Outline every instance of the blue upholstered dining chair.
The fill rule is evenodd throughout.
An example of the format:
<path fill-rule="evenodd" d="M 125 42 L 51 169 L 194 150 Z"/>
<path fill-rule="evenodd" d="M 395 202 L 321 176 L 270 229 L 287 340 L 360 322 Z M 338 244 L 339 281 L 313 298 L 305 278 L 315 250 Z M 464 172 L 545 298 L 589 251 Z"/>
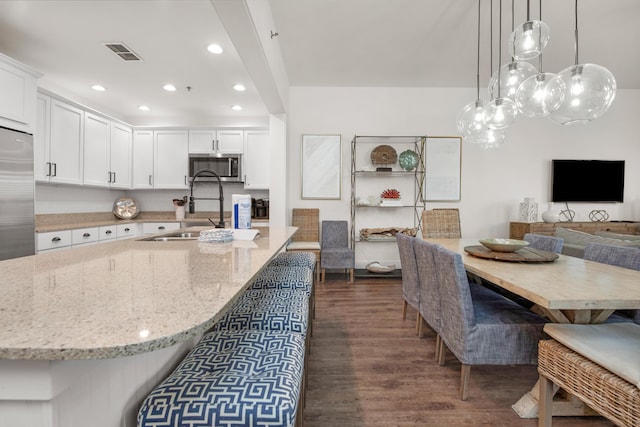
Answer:
<path fill-rule="evenodd" d="M 326 269 L 343 269 L 348 270 L 350 274 L 350 278 L 349 282 L 353 282 L 354 278 L 355 258 L 355 251 L 349 247 L 349 233 L 347 221 L 337 220 L 322 221 L 321 248 L 320 256 L 321 276 L 321 281 L 325 281 L 325 273 Z"/>
<path fill-rule="evenodd" d="M 617 266 L 640 271 L 640 249 L 635 247 L 629 247 L 609 245 L 597 243 L 590 243 L 585 248 L 584 259 Z M 635 323 L 640 324 L 640 310 L 622 310 L 615 312 L 625 317 L 631 317 Z M 610 318 L 612 322 L 621 320 L 619 316 Z"/>
<path fill-rule="evenodd" d="M 436 359 L 440 353 L 441 340 L 439 335 L 440 331 L 440 297 L 437 273 L 437 268 L 434 257 L 434 252 L 437 246 L 430 242 L 418 239 L 414 239 L 414 248 L 419 281 L 419 292 L 420 298 L 419 311 L 422 318 L 436 334 Z"/>
<path fill-rule="evenodd" d="M 416 263 L 416 258 L 414 248 L 414 244 L 415 238 L 401 233 L 396 233 L 396 239 L 400 257 L 402 280 L 403 306 L 402 313 L 402 319 L 406 318 L 407 307 L 410 306 L 416 310 L 416 333 L 420 334 L 421 318 L 419 309 L 420 299 L 418 275 L 418 267 Z"/>
<path fill-rule="evenodd" d="M 467 400 L 467 386 L 471 365 L 498 365 L 537 364 L 537 345 L 542 336 L 542 330 L 546 320 L 513 302 L 499 295 L 492 299 L 473 299 L 461 255 L 438 245 L 434 253 L 440 294 L 441 320 L 440 334 L 443 344 L 440 349 L 439 362 L 444 365 L 445 357 L 445 345 L 462 364 L 460 395 L 461 400 Z"/>
<path fill-rule="evenodd" d="M 530 233 L 524 234 L 523 240 L 529 242 L 529 246 L 536 249 L 557 253 L 561 253 L 564 243 L 564 239 L 559 237 L 536 234 Z"/>

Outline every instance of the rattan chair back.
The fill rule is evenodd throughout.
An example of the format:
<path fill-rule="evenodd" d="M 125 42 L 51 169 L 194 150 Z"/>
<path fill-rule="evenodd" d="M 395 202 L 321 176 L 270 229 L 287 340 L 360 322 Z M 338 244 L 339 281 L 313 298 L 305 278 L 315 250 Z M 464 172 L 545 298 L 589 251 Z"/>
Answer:
<path fill-rule="evenodd" d="M 461 238 L 461 232 L 459 210 L 453 208 L 451 209 L 440 209 L 424 210 L 422 213 L 422 234 L 423 238 Z"/>

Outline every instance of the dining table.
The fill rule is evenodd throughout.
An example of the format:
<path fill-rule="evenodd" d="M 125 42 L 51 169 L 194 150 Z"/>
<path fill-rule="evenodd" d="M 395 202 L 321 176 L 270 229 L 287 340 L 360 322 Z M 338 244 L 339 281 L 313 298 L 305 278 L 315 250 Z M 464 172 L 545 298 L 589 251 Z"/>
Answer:
<path fill-rule="evenodd" d="M 503 257 L 499 259 L 483 256 L 471 255 L 472 248 L 479 246 L 479 239 L 463 238 L 459 239 L 425 239 L 431 242 L 440 245 L 461 255 L 466 271 L 532 302 L 532 310 L 546 317 L 550 322 L 559 323 L 591 324 L 604 322 L 617 310 L 627 310 L 640 309 L 640 271 L 633 270 L 561 254 L 537 262 L 519 261 Z M 573 396 L 566 395 L 561 398 L 554 399 L 552 411 L 554 416 L 595 415 L 593 411 Z M 523 418 L 535 418 L 538 414 L 539 383 L 534 386 L 511 407 Z"/>

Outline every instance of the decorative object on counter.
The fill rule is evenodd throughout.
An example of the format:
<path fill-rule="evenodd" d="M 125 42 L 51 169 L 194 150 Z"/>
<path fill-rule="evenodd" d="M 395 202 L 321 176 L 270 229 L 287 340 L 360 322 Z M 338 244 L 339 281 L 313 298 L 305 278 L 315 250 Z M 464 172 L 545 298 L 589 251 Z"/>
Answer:
<path fill-rule="evenodd" d="M 382 200 L 381 206 L 402 206 L 402 203 L 399 190 L 394 189 L 387 189 L 382 192 L 380 196 Z"/>
<path fill-rule="evenodd" d="M 395 239 L 395 234 L 400 233 L 415 237 L 419 228 L 393 227 L 387 227 L 385 228 L 362 228 L 360 231 L 360 240 L 391 240 Z"/>
<path fill-rule="evenodd" d="M 559 218 L 560 222 L 573 222 L 573 221 L 575 217 L 575 213 L 573 210 L 569 209 L 568 204 L 566 204 L 566 209 L 559 212 Z"/>
<path fill-rule="evenodd" d="M 536 222 L 538 215 L 538 205 L 535 201 L 535 198 L 530 197 L 526 197 L 523 202 L 520 203 L 519 208 L 519 218 L 521 222 Z"/>
<path fill-rule="evenodd" d="M 609 218 L 609 214 L 604 210 L 592 210 L 589 214 L 589 219 L 594 222 L 603 222 L 608 220 Z"/>
<path fill-rule="evenodd" d="M 204 243 L 224 243 L 233 241 L 233 231 L 230 229 L 213 229 L 209 230 L 205 230 L 201 231 L 197 241 Z"/>
<path fill-rule="evenodd" d="M 550 223 L 554 223 L 559 221 L 560 216 L 558 211 L 553 210 L 553 203 L 549 201 L 548 208 L 548 209 L 541 214 L 541 216 L 544 222 Z"/>
<path fill-rule="evenodd" d="M 397 159 L 397 153 L 395 149 L 389 145 L 379 145 L 372 150 L 370 155 L 371 163 L 374 165 L 390 165 L 396 163 Z M 382 166 L 376 168 L 376 171 L 390 171 L 393 169 L 388 166 L 384 167 Z"/>
<path fill-rule="evenodd" d="M 135 199 L 123 197 L 118 199 L 114 202 L 112 211 L 115 216 L 120 219 L 132 219 L 136 217 L 140 212 Z"/>
<path fill-rule="evenodd" d="M 529 242 L 522 240 L 511 239 L 495 238 L 490 238 L 488 239 L 484 239 L 478 240 L 482 245 L 491 250 L 497 252 L 514 252 L 525 247 L 529 245 Z"/>
<path fill-rule="evenodd" d="M 404 150 L 399 156 L 398 161 L 401 168 L 407 171 L 411 171 L 415 169 L 418 163 L 419 157 L 415 151 L 411 150 Z"/>
<path fill-rule="evenodd" d="M 395 265 L 391 264 L 393 265 L 384 266 L 377 261 L 375 261 L 366 265 L 366 268 L 369 272 L 381 274 L 393 272 L 395 269 Z"/>
<path fill-rule="evenodd" d="M 173 199 L 172 201 L 175 208 L 175 212 L 176 220 L 180 221 L 184 220 L 185 216 L 185 206 L 187 202 L 188 197 L 186 196 L 185 195 L 183 199 Z"/>

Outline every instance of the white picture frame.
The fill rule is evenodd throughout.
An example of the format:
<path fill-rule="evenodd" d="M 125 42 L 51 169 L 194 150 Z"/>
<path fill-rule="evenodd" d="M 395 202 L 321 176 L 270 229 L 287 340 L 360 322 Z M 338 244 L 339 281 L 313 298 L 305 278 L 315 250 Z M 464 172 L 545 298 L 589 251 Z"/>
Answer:
<path fill-rule="evenodd" d="M 462 138 L 451 136 L 437 136 L 435 137 L 427 136 L 424 151 L 425 180 L 424 189 L 424 201 L 432 202 L 461 201 L 461 158 Z"/>
<path fill-rule="evenodd" d="M 342 156 L 341 149 L 341 135 L 332 134 L 316 135 L 302 134 L 301 157 L 301 199 L 341 199 L 341 160 Z"/>

